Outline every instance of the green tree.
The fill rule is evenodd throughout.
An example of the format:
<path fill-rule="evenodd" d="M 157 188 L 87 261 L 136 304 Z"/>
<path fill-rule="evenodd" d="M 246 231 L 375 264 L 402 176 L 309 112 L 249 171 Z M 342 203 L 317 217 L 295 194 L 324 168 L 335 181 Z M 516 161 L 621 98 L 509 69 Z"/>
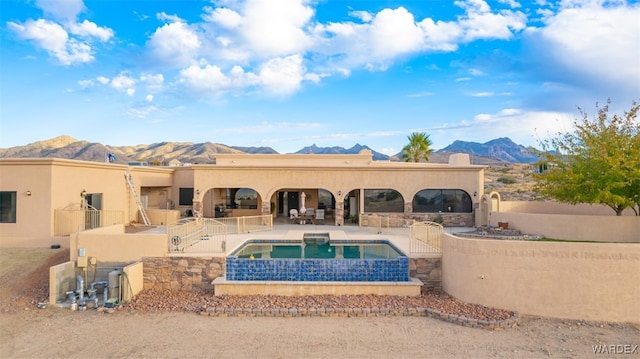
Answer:
<path fill-rule="evenodd" d="M 402 152 L 402 156 L 405 162 L 419 162 L 423 159 L 428 162 L 429 161 L 428 157 L 432 152 L 431 145 L 432 147 L 432 142 L 427 134 L 415 132 L 408 136 L 409 143 L 403 147 Z"/>
<path fill-rule="evenodd" d="M 533 176 L 537 179 L 536 189 L 544 196 L 563 202 L 574 204 L 580 203 L 605 204 L 614 210 L 618 216 L 627 208 L 632 208 L 636 214 L 640 216 L 640 126 L 637 117 L 640 106 L 634 101 L 631 108 L 622 115 L 609 116 L 609 106 L 612 100 L 608 100 L 606 105 L 600 108 L 596 102 L 597 117 L 590 120 L 586 112 L 579 108 L 582 119 L 573 121 L 574 132 L 558 133 L 558 137 L 542 142 L 542 163 L 548 165 L 545 170 Z"/>

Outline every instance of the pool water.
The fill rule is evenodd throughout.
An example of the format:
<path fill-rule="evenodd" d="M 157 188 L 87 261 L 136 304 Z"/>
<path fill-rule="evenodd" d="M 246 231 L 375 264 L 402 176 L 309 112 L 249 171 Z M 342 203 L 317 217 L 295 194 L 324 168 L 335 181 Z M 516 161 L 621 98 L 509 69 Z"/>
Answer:
<path fill-rule="evenodd" d="M 251 243 L 247 244 L 234 254 L 239 258 L 256 259 L 288 258 L 292 259 L 296 258 L 300 259 L 304 258 L 315 259 L 333 259 L 337 258 L 350 259 L 397 258 L 402 255 L 393 247 L 386 243 L 362 243 L 357 244 L 351 243 L 309 241 L 305 241 L 301 243 L 271 243 L 267 244 L 261 243 Z"/>
<path fill-rule="evenodd" d="M 371 282 L 384 281 L 409 281 L 409 272 L 408 257 L 386 240 L 357 241 L 341 240 L 329 240 L 327 236 L 306 237 L 302 240 L 250 240 L 226 258 L 226 280 L 263 281 L 359 281 Z"/>

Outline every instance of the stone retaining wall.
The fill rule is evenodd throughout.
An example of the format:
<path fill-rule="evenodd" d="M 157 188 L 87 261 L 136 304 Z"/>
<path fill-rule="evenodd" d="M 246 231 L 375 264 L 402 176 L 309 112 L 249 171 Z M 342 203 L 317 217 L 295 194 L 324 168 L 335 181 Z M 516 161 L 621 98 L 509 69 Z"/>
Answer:
<path fill-rule="evenodd" d="M 441 269 L 442 265 L 442 257 L 435 257 L 433 258 L 409 258 L 410 277 L 419 279 L 424 283 L 420 292 L 425 293 L 430 290 L 442 290 L 442 273 Z"/>
<path fill-rule="evenodd" d="M 212 282 L 216 278 L 224 275 L 225 262 L 225 258 L 221 257 L 144 257 L 143 264 L 144 289 L 161 289 L 184 290 L 202 289 L 207 290 L 213 289 Z"/>
<path fill-rule="evenodd" d="M 144 289 L 161 289 L 184 290 L 202 289 L 206 290 L 213 289 L 212 280 L 225 275 L 225 258 L 221 257 L 144 257 L 143 266 Z M 434 258 L 409 258 L 410 277 L 421 279 L 424 284 L 421 290 L 422 294 L 429 290 L 442 290 L 441 266 L 442 257 Z"/>

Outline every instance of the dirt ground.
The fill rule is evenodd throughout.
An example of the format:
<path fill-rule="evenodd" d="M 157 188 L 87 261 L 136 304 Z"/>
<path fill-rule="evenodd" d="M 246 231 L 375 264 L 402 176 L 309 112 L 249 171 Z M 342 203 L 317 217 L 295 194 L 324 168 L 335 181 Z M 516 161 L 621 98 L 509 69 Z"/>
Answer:
<path fill-rule="evenodd" d="M 468 328 L 425 317 L 296 317 L 292 318 L 238 317 L 221 318 L 200 316 L 192 312 L 166 312 L 144 313 L 119 309 L 111 314 L 94 310 L 75 312 L 50 306 L 39 310 L 36 305 L 47 298 L 48 266 L 68 260 L 68 250 L 0 248 L 0 358 L 324 358 L 531 358 L 550 357 L 571 358 L 640 357 L 640 349 L 628 356 L 594 354 L 593 345 L 616 345 L 615 351 L 632 351 L 640 342 L 640 327 L 629 324 L 593 323 L 580 321 L 525 317 L 515 327 L 498 331 Z"/>

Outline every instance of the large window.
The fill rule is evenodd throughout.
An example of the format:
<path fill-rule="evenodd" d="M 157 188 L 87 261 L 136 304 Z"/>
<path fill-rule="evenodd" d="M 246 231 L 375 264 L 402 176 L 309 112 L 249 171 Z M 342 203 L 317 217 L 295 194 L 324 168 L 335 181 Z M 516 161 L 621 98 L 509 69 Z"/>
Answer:
<path fill-rule="evenodd" d="M 179 205 L 189 205 L 189 206 L 193 205 L 194 188 L 179 188 Z"/>
<path fill-rule="evenodd" d="M 258 209 L 257 205 L 258 195 L 256 191 L 252 189 L 248 188 L 239 188 L 235 193 L 234 204 L 234 208 L 245 209 Z"/>
<path fill-rule="evenodd" d="M 471 198 L 468 193 L 462 190 L 454 189 L 426 189 L 417 193 L 413 200 L 412 204 L 414 213 L 454 212 L 461 213 L 472 213 L 472 203 Z"/>
<path fill-rule="evenodd" d="M 371 213 L 399 212 L 400 213 L 404 212 L 404 202 L 402 196 L 398 191 L 391 189 L 364 189 L 364 211 Z"/>
<path fill-rule="evenodd" d="M 16 223 L 16 191 L 0 191 L 0 223 Z"/>

